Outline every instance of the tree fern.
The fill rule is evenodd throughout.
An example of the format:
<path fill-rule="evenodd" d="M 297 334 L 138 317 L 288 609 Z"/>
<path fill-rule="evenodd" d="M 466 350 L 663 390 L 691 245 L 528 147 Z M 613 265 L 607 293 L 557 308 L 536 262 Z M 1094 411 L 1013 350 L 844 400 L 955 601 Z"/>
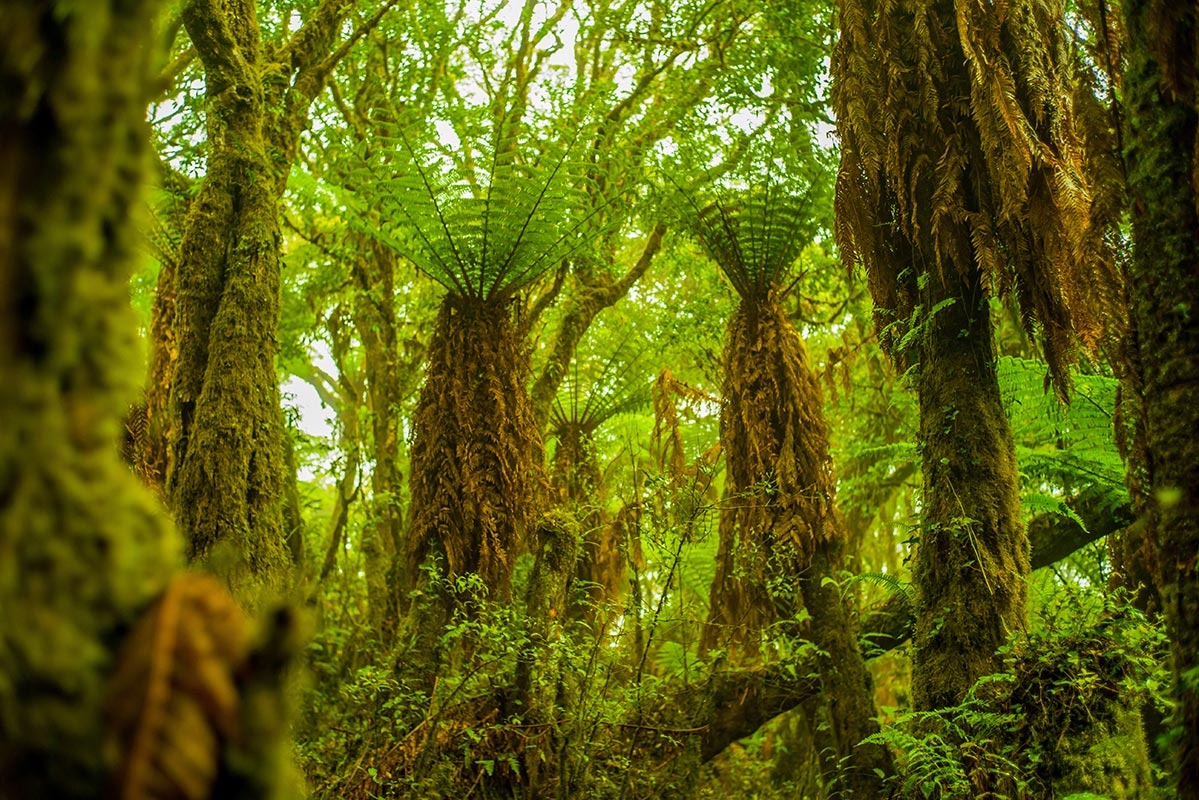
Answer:
<path fill-rule="evenodd" d="M 817 223 L 816 206 L 821 198 L 815 184 L 798 175 L 782 175 L 768 165 L 747 180 L 752 188 L 717 187 L 710 192 L 711 198 L 706 204 L 698 197 L 682 191 L 681 210 L 686 216 L 689 226 L 707 255 L 716 263 L 742 299 L 763 300 L 772 289 L 782 289 L 800 253 L 816 234 Z"/>
<path fill-rule="evenodd" d="M 541 143 L 537 148 L 521 147 L 515 134 L 502 134 L 499 141 L 479 147 L 482 156 L 470 162 L 485 165 L 472 170 L 448 167 L 430 152 L 417 147 L 397 126 L 383 126 L 384 132 L 363 153 L 361 166 L 355 173 L 358 225 L 409 259 L 427 275 L 458 296 L 482 302 L 502 302 L 558 266 L 588 241 L 583 231 L 598 213 L 587 194 L 583 166 L 572 151 L 573 143 L 563 148 Z"/>
<path fill-rule="evenodd" d="M 567 423 L 577 425 L 592 433 L 614 416 L 646 405 L 650 402 L 653 368 L 649 365 L 650 343 L 661 346 L 661 341 L 646 330 L 644 325 L 622 324 L 619 331 L 609 331 L 606 323 L 597 320 L 581 344 L 555 398 L 551 413 L 552 427 Z M 613 336 L 617 338 L 614 345 L 611 340 Z"/>

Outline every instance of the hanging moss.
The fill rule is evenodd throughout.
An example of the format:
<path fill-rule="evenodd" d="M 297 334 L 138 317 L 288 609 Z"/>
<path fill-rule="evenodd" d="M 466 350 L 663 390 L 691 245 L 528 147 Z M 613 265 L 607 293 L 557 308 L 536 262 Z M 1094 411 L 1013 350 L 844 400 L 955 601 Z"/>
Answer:
<path fill-rule="evenodd" d="M 543 491 L 543 447 L 528 394 L 529 353 L 511 318 L 510 305 L 463 299 L 451 293 L 442 303 L 429 350 L 429 367 L 413 419 L 415 434 L 411 458 L 412 522 L 404 550 L 408 586 L 415 584 L 421 567 L 432 554 L 442 560 L 451 575 L 478 572 L 494 598 L 507 598 L 510 594 L 512 565 L 536 516 Z"/>

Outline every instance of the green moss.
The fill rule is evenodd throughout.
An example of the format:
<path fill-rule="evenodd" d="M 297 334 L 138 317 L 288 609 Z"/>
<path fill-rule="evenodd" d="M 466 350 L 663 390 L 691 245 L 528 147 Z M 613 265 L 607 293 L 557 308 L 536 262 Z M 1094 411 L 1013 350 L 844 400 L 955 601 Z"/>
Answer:
<path fill-rule="evenodd" d="M 20 103 L 0 102 L 0 127 L 7 132 L 0 158 L 0 214 L 0 384 L 0 580 L 0 769 L 5 775 L 4 791 L 15 797 L 95 797 L 105 782 L 100 709 L 115 642 L 177 565 L 180 545 L 164 516 L 118 458 L 119 423 L 137 383 L 136 330 L 126 291 L 136 240 L 135 221 L 145 173 L 145 101 L 155 3 L 40 3 L 8 8 L 0 38 L 0 78 Z"/>
<path fill-rule="evenodd" d="M 990 318 L 976 265 L 971 264 L 972 278 L 953 274 L 944 280 L 930 276 L 923 289 L 927 306 L 942 308 L 930 318 L 921 341 L 917 382 L 920 405 L 921 464 L 924 480 L 922 523 L 914 573 L 919 599 L 915 637 L 914 702 L 917 708 L 928 709 L 957 705 L 977 679 L 998 667 L 997 649 L 1026 624 L 1026 579 L 1030 569 L 1027 537 L 1021 520 L 1014 444 L 999 392 Z"/>

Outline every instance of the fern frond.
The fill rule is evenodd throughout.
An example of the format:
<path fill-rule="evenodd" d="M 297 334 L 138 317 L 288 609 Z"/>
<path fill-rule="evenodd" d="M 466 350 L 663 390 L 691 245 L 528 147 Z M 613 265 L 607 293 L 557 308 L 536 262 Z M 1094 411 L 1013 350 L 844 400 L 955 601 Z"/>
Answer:
<path fill-rule="evenodd" d="M 505 134 L 485 148 L 488 157 L 473 162 L 486 164 L 480 173 L 447 166 L 436 154 L 419 148 L 405 133 L 402 126 L 381 124 L 382 133 L 365 152 L 355 176 L 359 227 L 408 258 L 427 275 L 457 295 L 483 302 L 502 302 L 552 270 L 586 244 L 604 206 L 593 203 L 587 193 L 586 164 L 575 156 L 573 141 L 562 147 L 522 147 L 514 135 Z"/>
<path fill-rule="evenodd" d="M 893 574 L 878 572 L 868 572 L 851 576 L 845 583 L 843 588 L 847 589 L 856 583 L 865 582 L 878 586 L 888 591 L 891 596 L 898 596 L 910 608 L 915 609 L 916 599 L 913 584 L 907 581 L 903 581 Z"/>

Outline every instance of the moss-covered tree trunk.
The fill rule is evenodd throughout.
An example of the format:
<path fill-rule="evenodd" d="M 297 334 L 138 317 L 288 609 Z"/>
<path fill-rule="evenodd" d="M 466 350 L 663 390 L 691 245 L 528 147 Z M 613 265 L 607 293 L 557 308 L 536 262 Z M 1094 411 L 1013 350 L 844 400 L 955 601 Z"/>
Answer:
<path fill-rule="evenodd" d="M 858 647 L 856 630 L 833 579 L 846 538 L 843 520 L 835 506 L 835 485 L 820 387 L 799 337 L 772 290 L 764 299 L 743 299 L 734 315 L 725 352 L 724 406 L 721 417 L 721 439 L 728 465 L 729 495 L 722 522 L 720 566 L 711 594 L 711 618 L 722 619 L 727 627 L 704 632 L 709 646 L 730 642 L 754 653 L 765 626 L 795 617 L 801 604 L 809 613 L 807 635 L 823 653 L 818 665 L 838 752 L 827 763 L 828 773 L 841 766 L 841 787 L 856 797 L 880 796 L 882 777 L 893 769 L 885 747 L 859 744 L 878 729 L 871 682 Z M 787 633 L 800 633 L 792 624 Z"/>
<path fill-rule="evenodd" d="M 1155 551 L 1158 585 L 1172 647 L 1174 670 L 1176 777 L 1179 798 L 1199 797 L 1199 577 L 1196 572 L 1199 549 L 1199 308 L 1199 119 L 1195 71 L 1199 24 L 1193 4 L 1175 4 L 1146 0 L 1132 0 L 1124 4 L 1129 40 L 1125 86 L 1127 175 L 1131 201 L 1134 248 L 1128 283 L 1139 348 L 1147 461 L 1148 495 L 1145 513 L 1147 536 Z"/>
<path fill-rule="evenodd" d="M 914 573 L 918 594 L 912 697 L 917 709 L 934 709 L 958 704 L 977 678 L 1001 667 L 996 652 L 1011 633 L 1024 629 L 1026 618 L 1026 581 L 1029 570 L 1028 541 L 1021 518 L 1013 440 L 998 388 L 989 305 L 976 268 L 967 264 L 966 276 L 930 274 L 922 296 L 925 309 L 937 309 L 926 322 L 919 348 L 917 387 L 919 393 L 921 457 L 923 474 L 922 523 Z"/>
<path fill-rule="evenodd" d="M 76 798 L 101 796 L 107 783 L 101 705 L 117 639 L 167 579 L 179 559 L 177 542 L 161 512 L 118 457 L 120 422 L 138 382 L 134 319 L 128 301 L 129 271 L 139 243 L 135 225 L 147 172 L 145 115 L 158 5 L 154 0 L 76 3 L 0 1 L 0 225 L 0 479 L 0 796 L 7 798 Z"/>
<path fill-rule="evenodd" d="M 995 650 L 1025 624 L 1028 545 L 1020 514 L 1014 446 L 999 396 L 989 302 L 993 292 L 1015 295 L 1026 327 L 1039 326 L 1054 381 L 1065 386 L 1072 323 L 1066 297 L 1078 295 L 1073 269 L 1081 268 L 1087 196 L 1080 188 L 1072 117 L 1056 85 L 1063 77 L 1061 35 L 1064 10 L 1052 3 L 979 4 L 924 0 L 895 13 L 855 0 L 841 0 L 841 39 L 836 60 L 838 115 L 844 145 L 837 203 L 841 244 L 866 262 L 881 338 L 903 365 L 914 365 L 920 410 L 922 528 L 914 566 L 919 599 L 913 680 L 914 705 L 920 710 L 958 705 L 977 678 L 1002 666 Z"/>
<path fill-rule="evenodd" d="M 550 483 L 557 495 L 557 503 L 571 512 L 581 527 L 582 539 L 573 577 L 583 590 L 574 592 L 570 609 L 572 617 L 594 622 L 605 618 L 599 613 L 604 606 L 619 600 L 625 569 L 623 526 L 615 525 L 605 507 L 606 495 L 595 450 L 594 433 L 590 426 L 560 419 L 555 425 L 556 445 L 551 465 Z"/>
<path fill-rule="evenodd" d="M 385 640 L 389 640 L 397 622 L 396 594 L 392 585 L 392 567 L 400 546 L 403 517 L 400 493 L 403 479 L 400 462 L 403 439 L 400 429 L 400 409 L 405 394 L 400 375 L 395 302 L 395 254 L 373 240 L 355 265 L 354 276 L 359 288 L 354 311 L 355 325 L 362 343 L 371 436 L 371 516 L 361 535 L 361 546 L 364 557 L 372 625 Z"/>
<path fill-rule="evenodd" d="M 171 384 L 170 467 L 167 482 L 170 504 L 187 538 L 189 559 L 223 574 L 241 602 L 252 605 L 264 596 L 284 592 L 289 584 L 291 564 L 284 510 L 296 476 L 288 469 L 275 360 L 279 314 L 280 262 L 279 203 L 311 104 L 332 66 L 329 54 L 352 3 L 322 2 L 310 19 L 283 47 L 261 41 L 255 4 L 249 0 L 191 0 L 183 6 L 183 22 L 206 72 L 208 171 L 186 221 L 176 278 L 176 332 L 178 355 Z"/>

